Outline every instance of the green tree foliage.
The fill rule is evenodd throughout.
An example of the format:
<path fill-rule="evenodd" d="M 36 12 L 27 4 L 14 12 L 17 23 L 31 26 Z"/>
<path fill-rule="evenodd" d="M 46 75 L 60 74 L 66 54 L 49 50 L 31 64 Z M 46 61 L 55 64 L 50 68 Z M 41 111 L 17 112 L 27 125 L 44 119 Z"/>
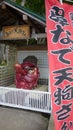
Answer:
<path fill-rule="evenodd" d="M 16 0 L 16 3 L 20 4 L 21 2 L 21 0 Z"/>
<path fill-rule="evenodd" d="M 45 13 L 45 5 L 44 0 L 26 0 L 25 7 L 26 7 L 32 11 L 40 15 L 43 15 L 44 17 Z"/>
<path fill-rule="evenodd" d="M 45 16 L 45 5 L 44 1 L 46 0 L 26 0 L 26 1 L 24 6 L 28 9 L 32 11 L 37 14 L 44 16 Z M 21 4 L 22 0 L 16 0 L 16 2 L 17 4 Z"/>
<path fill-rule="evenodd" d="M 66 3 L 72 5 L 73 5 L 73 0 L 64 0 L 61 2 Z"/>

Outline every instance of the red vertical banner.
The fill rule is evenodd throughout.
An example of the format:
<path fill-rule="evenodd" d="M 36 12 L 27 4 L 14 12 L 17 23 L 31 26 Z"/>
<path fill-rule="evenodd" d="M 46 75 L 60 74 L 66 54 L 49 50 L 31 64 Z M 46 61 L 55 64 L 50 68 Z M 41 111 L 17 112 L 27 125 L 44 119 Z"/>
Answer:
<path fill-rule="evenodd" d="M 49 66 L 50 84 L 52 96 L 52 109 L 54 118 L 55 126 L 55 130 L 73 130 L 73 57 L 72 59 L 73 53 L 73 5 L 69 5 L 65 3 L 61 4 L 58 0 L 45 0 L 46 14 L 47 37 L 48 51 Z"/>

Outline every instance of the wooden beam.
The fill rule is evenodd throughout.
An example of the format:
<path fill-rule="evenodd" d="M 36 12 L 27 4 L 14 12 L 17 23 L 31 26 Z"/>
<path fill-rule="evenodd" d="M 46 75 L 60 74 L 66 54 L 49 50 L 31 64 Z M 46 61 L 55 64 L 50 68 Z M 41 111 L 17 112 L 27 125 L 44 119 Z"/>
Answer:
<path fill-rule="evenodd" d="M 47 45 L 28 45 L 26 46 L 20 46 L 22 47 L 18 46 L 20 47 L 17 46 L 18 51 L 25 51 L 25 50 L 29 51 L 33 50 L 31 51 L 38 50 L 47 50 Z"/>
<path fill-rule="evenodd" d="M 32 35 L 31 38 L 36 38 L 34 39 L 42 38 L 46 38 L 46 33 L 40 33 L 36 34 L 36 33 Z"/>

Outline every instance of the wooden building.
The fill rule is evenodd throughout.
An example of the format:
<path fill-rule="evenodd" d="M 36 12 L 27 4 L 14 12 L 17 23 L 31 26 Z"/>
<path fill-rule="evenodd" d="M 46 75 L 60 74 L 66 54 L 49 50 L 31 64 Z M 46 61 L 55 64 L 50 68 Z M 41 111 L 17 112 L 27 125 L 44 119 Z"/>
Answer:
<path fill-rule="evenodd" d="M 38 67 L 40 72 L 40 76 L 39 83 L 41 84 L 48 85 L 49 72 L 48 67 L 48 60 L 47 49 L 46 32 L 46 22 L 45 17 L 40 16 L 19 5 L 11 1 L 7 0 L 4 0 L 0 2 L 0 55 L 0 77 L 1 75 L 0 81 L 0 85 L 4 85 L 6 86 L 12 84 L 12 83 L 14 80 L 14 69 L 13 67 L 16 62 L 22 63 L 23 59 L 27 57 L 28 56 L 35 55 L 38 60 Z M 6 74 L 6 78 L 5 76 Z"/>

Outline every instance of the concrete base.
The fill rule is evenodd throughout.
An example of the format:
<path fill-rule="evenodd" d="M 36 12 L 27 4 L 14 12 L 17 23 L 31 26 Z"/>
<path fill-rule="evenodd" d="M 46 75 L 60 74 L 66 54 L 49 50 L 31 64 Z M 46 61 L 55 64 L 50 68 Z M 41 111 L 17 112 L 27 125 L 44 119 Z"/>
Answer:
<path fill-rule="evenodd" d="M 17 109 L 5 107 L 0 107 L 0 130 L 47 130 L 48 124 L 49 122 L 48 118 L 47 118 L 40 113 L 28 111 Z M 52 128 L 51 130 L 53 130 Z"/>
<path fill-rule="evenodd" d="M 54 123 L 53 116 L 52 114 L 49 121 L 48 130 L 54 130 Z"/>

